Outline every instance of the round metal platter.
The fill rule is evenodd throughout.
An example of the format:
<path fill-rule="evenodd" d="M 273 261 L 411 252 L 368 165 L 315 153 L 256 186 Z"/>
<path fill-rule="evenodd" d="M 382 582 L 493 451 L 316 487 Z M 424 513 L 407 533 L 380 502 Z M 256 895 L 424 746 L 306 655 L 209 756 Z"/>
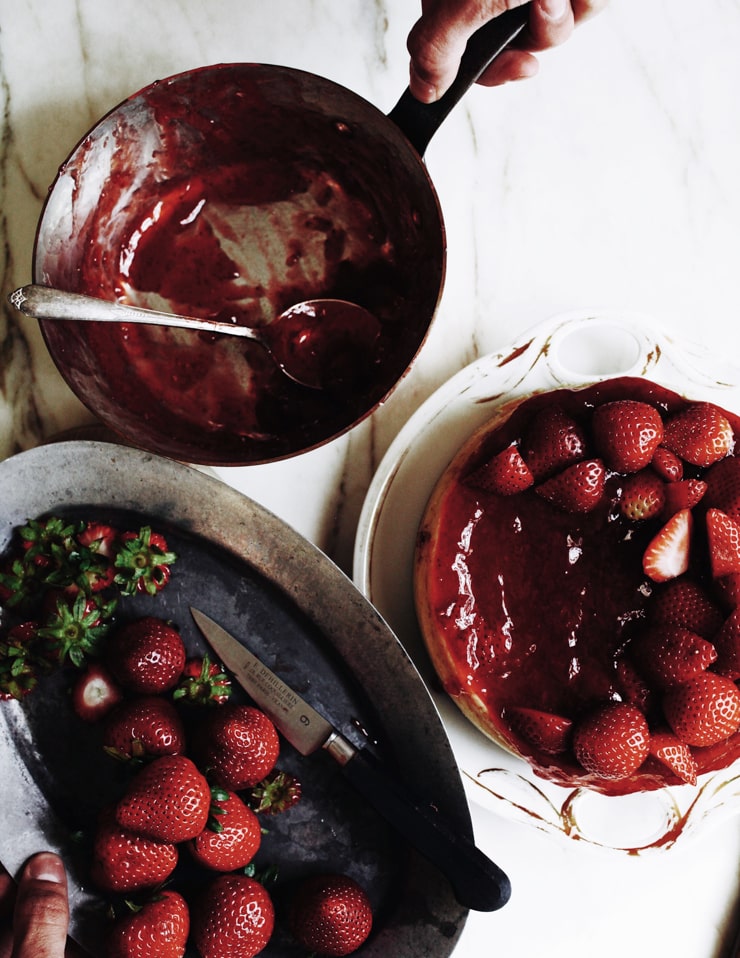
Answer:
<path fill-rule="evenodd" d="M 189 614 L 189 605 L 201 608 L 237 636 L 356 745 L 371 747 L 408 788 L 447 815 L 465 837 L 473 837 L 470 817 L 458 770 L 439 715 L 414 665 L 377 612 L 326 556 L 269 512 L 216 479 L 187 466 L 134 449 L 106 443 L 73 440 L 31 450 L 0 463 L 0 554 L 8 547 L 15 529 L 29 518 L 53 514 L 106 521 L 135 530 L 146 523 L 164 534 L 178 556 L 169 584 L 160 594 L 121 600 L 121 620 L 151 614 L 176 622 L 190 655 L 206 650 Z M 303 798 L 292 810 L 271 819 L 256 864 L 279 867 L 274 893 L 278 919 L 274 936 L 263 953 L 268 958 L 299 955 L 279 919 L 292 882 L 316 870 L 344 871 L 366 886 L 376 911 L 374 932 L 357 954 L 401 958 L 444 958 L 452 952 L 468 913 L 456 900 L 443 874 L 412 849 L 344 781 L 338 766 L 324 753 L 304 758 L 283 742 L 278 766 L 295 773 L 303 785 Z M 87 880 L 86 862 L 72 834 L 91 829 L 95 814 L 121 788 L 120 776 L 96 743 L 95 730 L 77 719 L 67 701 L 70 675 L 61 673 L 42 682 L 23 702 L 5 702 L 0 708 L 0 755 L 4 811 L 0 829 L 0 860 L 12 873 L 32 851 L 51 847 L 65 855 L 72 883 L 72 936 L 95 954 L 100 953 L 100 901 Z"/>

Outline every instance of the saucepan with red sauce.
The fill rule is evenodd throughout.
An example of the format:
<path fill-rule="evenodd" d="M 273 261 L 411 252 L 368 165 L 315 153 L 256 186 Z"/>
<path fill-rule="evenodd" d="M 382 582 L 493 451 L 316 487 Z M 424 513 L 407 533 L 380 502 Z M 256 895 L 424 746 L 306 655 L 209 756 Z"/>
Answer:
<path fill-rule="evenodd" d="M 424 108 L 406 92 L 389 116 L 332 81 L 289 68 L 256 64 L 225 64 L 198 69 L 154 83 L 115 107 L 84 137 L 61 168 L 40 218 L 34 256 L 34 282 L 144 307 L 263 327 L 292 304 L 317 297 L 357 302 L 377 318 L 380 330 L 375 342 L 326 388 L 311 389 L 290 380 L 260 345 L 230 336 L 172 328 L 70 321 L 40 322 L 47 347 L 68 384 L 103 424 L 137 446 L 191 462 L 232 465 L 272 461 L 312 448 L 346 431 L 370 413 L 404 375 L 426 337 L 442 291 L 445 266 L 445 231 L 437 197 L 422 158 L 427 142 L 462 93 L 524 25 L 527 10 L 517 8 L 472 39 L 454 89 L 442 102 Z"/>

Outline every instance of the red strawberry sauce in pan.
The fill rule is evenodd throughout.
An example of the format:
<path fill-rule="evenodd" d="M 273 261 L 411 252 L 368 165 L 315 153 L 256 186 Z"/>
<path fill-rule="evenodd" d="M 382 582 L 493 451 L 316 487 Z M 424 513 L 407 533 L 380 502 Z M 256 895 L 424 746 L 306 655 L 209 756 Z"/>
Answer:
<path fill-rule="evenodd" d="M 645 380 L 621 378 L 578 390 L 563 390 L 535 395 L 514 406 L 509 417 L 480 432 L 462 449 L 437 487 L 420 530 L 416 570 L 417 607 L 425 638 L 446 691 L 465 709 L 477 700 L 495 732 L 529 760 L 538 774 L 563 786 L 585 785 L 608 794 L 625 794 L 683 781 L 651 754 L 632 773 L 620 778 L 600 777 L 578 764 L 572 743 L 555 755 L 541 749 L 507 722 L 507 709 L 535 709 L 571 721 L 575 730 L 583 717 L 610 702 L 632 702 L 635 696 L 625 683 L 619 662 L 630 657 L 652 620 L 654 605 L 675 580 L 655 582 L 643 572 L 643 556 L 649 543 L 666 522 L 666 513 L 639 521 L 628 519 L 618 507 L 626 476 L 606 468 L 603 494 L 596 508 L 579 514 L 566 511 L 534 491 L 536 484 L 517 494 L 496 495 L 479 488 L 471 478 L 491 457 L 515 443 L 524 449 L 528 426 L 543 408 L 558 406 L 582 428 L 585 444 L 581 459 L 600 454 L 591 431 L 593 408 L 614 400 L 634 399 L 656 407 L 664 421 L 689 406 L 687 399 Z M 712 483 L 712 469 L 683 463 L 683 478 L 707 479 L 708 488 L 702 500 L 691 509 L 693 524 L 689 569 L 676 579 L 699 584 L 707 593 L 721 622 L 730 617 L 735 604 L 711 576 L 705 527 L 707 510 L 712 506 L 729 509 L 730 483 Z M 716 744 L 689 748 L 699 774 L 724 767 L 740 755 L 740 732 Z M 641 705 L 652 733 L 671 732 L 660 704 L 666 689 L 653 687 Z M 737 435 L 740 419 L 722 410 Z M 708 667 L 721 673 L 719 660 Z"/>
<path fill-rule="evenodd" d="M 419 161 L 409 148 L 399 159 L 394 143 L 372 138 L 346 111 L 346 104 L 310 100 L 310 82 L 288 71 L 282 77 L 254 64 L 199 71 L 156 84 L 126 102 L 83 141 L 61 172 L 70 182 L 73 208 L 70 244 L 51 244 L 41 228 L 36 280 L 139 305 L 256 326 L 268 323 L 286 308 L 309 298 L 342 298 L 362 305 L 378 318 L 382 328 L 373 354 L 338 380 L 337 389 L 311 390 L 289 381 L 259 345 L 231 337 L 151 327 L 44 323 L 47 345 L 71 385 L 107 424 L 157 452 L 213 463 L 264 461 L 317 445 L 350 426 L 382 399 L 404 372 L 423 339 L 442 285 L 443 239 L 433 190 L 418 191 Z M 103 179 L 99 188 L 84 184 Z"/>

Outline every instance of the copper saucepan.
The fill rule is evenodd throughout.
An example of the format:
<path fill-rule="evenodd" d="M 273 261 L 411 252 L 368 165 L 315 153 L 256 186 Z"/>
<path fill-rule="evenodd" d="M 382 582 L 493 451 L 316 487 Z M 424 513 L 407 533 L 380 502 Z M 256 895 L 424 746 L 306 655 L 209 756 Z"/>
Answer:
<path fill-rule="evenodd" d="M 526 24 L 526 5 L 492 20 L 470 39 L 454 87 L 437 103 L 423 106 L 407 90 L 388 116 L 348 89 L 320 77 L 290 68 L 257 64 L 223 64 L 191 71 L 152 84 L 115 107 L 82 139 L 58 173 L 41 215 L 34 253 L 34 282 L 147 307 L 261 326 L 295 302 L 318 297 L 357 302 L 376 316 L 382 327 L 377 346 L 351 391 L 308 390 L 286 378 L 254 343 L 202 333 L 68 321 L 40 323 L 48 349 L 69 386 L 102 422 L 136 446 L 190 462 L 237 465 L 277 460 L 317 446 L 351 428 L 376 408 L 402 378 L 423 343 L 441 296 L 445 267 L 445 231 L 437 196 L 422 158 L 431 137 L 460 97 Z"/>

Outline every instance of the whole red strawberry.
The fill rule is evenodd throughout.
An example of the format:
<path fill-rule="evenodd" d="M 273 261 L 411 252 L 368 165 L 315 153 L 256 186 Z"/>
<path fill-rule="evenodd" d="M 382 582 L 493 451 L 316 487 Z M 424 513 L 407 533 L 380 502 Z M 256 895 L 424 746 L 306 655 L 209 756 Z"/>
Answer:
<path fill-rule="evenodd" d="M 617 780 L 628 776 L 638 769 L 648 755 L 650 734 L 646 719 L 640 710 L 632 705 L 620 702 L 610 702 L 587 716 L 578 723 L 574 731 L 573 746 L 577 761 L 589 772 L 605 779 Z"/>
<path fill-rule="evenodd" d="M 110 712 L 123 699 L 123 693 L 108 670 L 99 661 L 93 661 L 86 666 L 76 679 L 71 690 L 71 701 L 74 710 L 79 717 L 88 722 L 97 722 Z"/>
<path fill-rule="evenodd" d="M 682 577 L 670 581 L 655 591 L 649 609 L 650 620 L 652 624 L 681 626 L 709 639 L 719 630 L 723 622 L 723 613 L 704 588 L 697 582 L 690 578 Z"/>
<path fill-rule="evenodd" d="M 265 948 L 274 930 L 274 908 L 269 894 L 259 882 L 244 875 L 232 873 L 219 876 L 211 882 L 196 901 L 192 911 L 192 936 L 201 958 L 252 958 Z"/>
<path fill-rule="evenodd" d="M 289 918 L 291 932 L 298 942 L 310 951 L 324 956 L 345 956 L 357 950 L 366 940 L 372 928 L 373 918 L 371 904 L 363 888 L 347 875 L 321 875 L 309 878 L 300 886 L 292 903 Z"/>
<path fill-rule="evenodd" d="M 696 402 L 690 404 L 667 420 L 665 424 L 664 446 L 687 462 L 700 467 L 707 467 L 720 460 L 732 452 L 734 444 L 734 436 L 732 427 L 727 418 L 719 408 L 708 402 Z"/>
<path fill-rule="evenodd" d="M 278 735 L 272 722 L 261 710 L 251 706 L 227 704 L 209 713 L 207 717 L 200 725 L 193 744 L 193 752 L 200 767 L 206 769 L 212 781 L 225 789 L 236 791 L 256 785 L 271 772 L 277 761 L 280 745 Z"/>
<path fill-rule="evenodd" d="M 572 513 L 584 513 L 592 511 L 602 502 L 604 494 L 605 472 L 603 463 L 597 459 L 589 459 L 574 464 L 557 473 L 535 488 L 535 492 L 561 510 Z"/>
<path fill-rule="evenodd" d="M 159 757 L 142 768 L 132 780 L 116 807 L 115 814 L 119 825 L 158 841 L 177 843 L 193 838 L 205 828 L 208 817 L 211 798 L 210 788 L 205 778 L 190 759 L 181 755 Z"/>
<path fill-rule="evenodd" d="M 205 705 L 223 705 L 231 695 L 231 680 L 220 664 L 211 660 L 209 655 L 201 657 L 192 657 L 187 659 L 173 696 L 175 700 L 188 704 Z"/>
<path fill-rule="evenodd" d="M 641 521 L 658 516 L 664 508 L 666 497 L 666 485 L 660 477 L 651 469 L 644 469 L 628 476 L 625 480 L 623 485 L 619 503 L 621 513 L 632 521 Z"/>
<path fill-rule="evenodd" d="M 520 448 L 521 455 L 536 481 L 541 481 L 556 472 L 584 458 L 586 451 L 586 444 L 583 430 L 561 407 L 549 406 L 538 411 L 528 427 Z"/>
<path fill-rule="evenodd" d="M 121 534 L 119 547 L 114 559 L 116 570 L 115 580 L 124 595 L 132 595 L 139 591 L 153 595 L 162 590 L 170 580 L 171 566 L 176 560 L 176 554 L 170 551 L 164 536 L 145 525 L 138 532 L 128 531 Z"/>
<path fill-rule="evenodd" d="M 166 889 L 159 892 L 142 906 L 115 921 L 109 933 L 106 958 L 184 958 L 190 924 L 189 911 L 185 900 L 178 892 Z"/>
<path fill-rule="evenodd" d="M 520 453 L 516 445 L 512 444 L 476 469 L 466 478 L 465 483 L 475 488 L 497 495 L 513 495 L 523 491 L 531 486 L 534 481 L 533 475 Z"/>
<path fill-rule="evenodd" d="M 713 577 L 717 579 L 740 573 L 740 519 L 734 519 L 722 511 L 716 508 L 709 508 L 706 514 L 706 527 L 710 566 Z"/>
<path fill-rule="evenodd" d="M 155 694 L 172 689 L 177 683 L 186 661 L 186 651 L 180 634 L 172 624 L 158 617 L 148 616 L 129 622 L 111 635 L 108 650 L 108 664 L 118 682 L 127 690 L 142 695 Z"/>
<path fill-rule="evenodd" d="M 206 828 L 189 843 L 190 850 L 196 861 L 208 868 L 219 871 L 231 871 L 242 868 L 250 863 L 258 851 L 261 841 L 261 826 L 255 813 L 232 791 L 213 789 L 210 815 Z"/>
<path fill-rule="evenodd" d="M 656 687 L 665 688 L 687 681 L 708 668 L 717 658 L 717 652 L 713 644 L 692 631 L 676 625 L 656 625 L 639 635 L 630 645 L 630 652 L 641 673 Z"/>
<path fill-rule="evenodd" d="M 116 820 L 114 810 L 110 808 L 104 810 L 101 814 L 94 837 L 91 877 L 95 885 L 104 892 L 120 894 L 156 887 L 162 884 L 174 870 L 178 861 L 178 849 L 172 844 L 153 840 L 120 826 Z"/>
<path fill-rule="evenodd" d="M 606 403 L 594 409 L 592 420 L 592 426 L 594 441 L 606 465 L 618 473 L 634 473 L 649 465 L 663 437 L 663 423 L 658 411 L 650 404 L 635 400 L 625 399 Z"/>
<path fill-rule="evenodd" d="M 697 764 L 688 745 L 682 742 L 670 732 L 658 731 L 651 736 L 650 749 L 650 754 L 656 758 L 680 779 L 688 784 L 695 785 L 697 780 Z"/>
<path fill-rule="evenodd" d="M 704 498 L 705 505 L 719 509 L 734 519 L 740 519 L 740 457 L 734 455 L 722 459 L 710 468 L 703 476 L 707 484 L 707 488 Z"/>
<path fill-rule="evenodd" d="M 734 682 L 727 677 L 707 672 L 703 672 L 691 680 L 668 690 L 663 699 L 663 708 L 666 719 L 677 737 L 687 745 L 708 746 L 721 742 L 740 729 L 740 692 Z"/>
<path fill-rule="evenodd" d="M 563 716 L 536 709 L 524 707 L 508 707 L 505 716 L 511 728 L 529 742 L 548 754 L 560 754 L 568 749 L 573 721 Z"/>
<path fill-rule="evenodd" d="M 144 696 L 121 702 L 107 717 L 103 730 L 103 748 L 114 757 L 126 760 L 142 760 L 161 756 L 182 754 L 185 749 L 185 733 L 182 721 L 174 705 L 166 698 L 155 696 Z"/>

